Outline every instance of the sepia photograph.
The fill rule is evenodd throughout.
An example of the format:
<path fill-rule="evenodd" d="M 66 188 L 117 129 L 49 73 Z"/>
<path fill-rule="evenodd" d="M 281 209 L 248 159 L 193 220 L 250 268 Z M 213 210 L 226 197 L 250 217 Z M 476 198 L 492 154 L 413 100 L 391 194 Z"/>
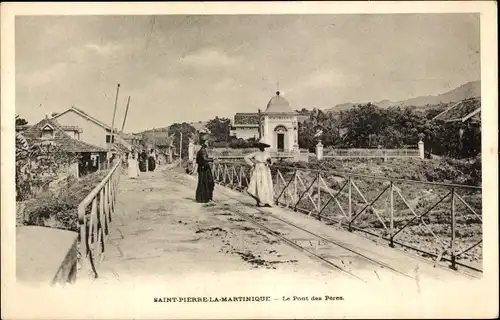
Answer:
<path fill-rule="evenodd" d="M 14 284 L 70 293 L 80 287 L 95 301 L 112 298 L 98 298 L 97 290 L 130 285 L 137 304 L 153 313 L 139 313 L 138 309 L 117 317 L 160 317 L 170 307 L 229 309 L 216 317 L 391 317 L 391 310 L 366 311 L 354 299 L 375 290 L 380 300 L 407 290 L 417 296 L 446 289 L 471 288 L 471 301 L 460 315 L 498 316 L 498 306 L 478 302 L 473 286 L 484 285 L 494 252 L 486 246 L 487 225 L 496 228 L 498 208 L 486 208 L 485 199 L 485 179 L 491 179 L 498 165 L 496 143 L 486 145 L 485 123 L 498 108 L 491 76 L 486 90 L 484 69 L 496 70 L 496 54 L 486 61 L 482 36 L 483 16 L 479 9 L 453 12 L 321 12 L 223 12 L 161 13 L 83 14 L 74 9 L 71 14 L 23 14 L 12 16 L 12 98 L 8 108 L 2 96 L 2 186 L 10 184 L 11 210 L 2 210 L 2 232 L 6 214 L 12 222 Z M 427 313 L 412 304 L 413 314 L 395 313 L 393 317 L 459 315 L 436 309 Z M 171 291 L 134 292 L 149 283 L 162 284 Z M 15 150 L 4 150 L 4 122 L 8 124 Z M 177 318 L 215 317 L 203 312 L 175 314 Z M 289 306 L 322 310 L 280 313 Z M 451 302 L 436 293 L 433 308 Z M 12 174 L 4 175 L 4 162 L 12 163 Z M 226 290 L 221 280 L 231 276 L 232 287 Z M 46 310 L 47 317 L 54 316 L 55 309 Z M 212 282 L 205 287 L 199 278 Z M 489 235 L 499 237 L 497 228 Z M 259 291 L 257 285 L 269 285 Z"/>

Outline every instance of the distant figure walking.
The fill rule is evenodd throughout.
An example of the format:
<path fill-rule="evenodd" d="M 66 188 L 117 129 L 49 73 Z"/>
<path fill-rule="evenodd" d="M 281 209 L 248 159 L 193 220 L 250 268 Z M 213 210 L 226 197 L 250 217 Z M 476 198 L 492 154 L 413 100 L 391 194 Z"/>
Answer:
<path fill-rule="evenodd" d="M 213 192 L 215 185 L 210 164 L 214 160 L 208 157 L 207 144 L 208 137 L 204 135 L 200 135 L 200 141 L 201 147 L 197 154 L 196 158 L 198 178 L 198 183 L 196 191 L 196 202 L 201 203 L 205 203 L 213 201 Z"/>
<path fill-rule="evenodd" d="M 262 207 L 260 206 L 270 207 L 273 202 L 274 191 L 272 177 L 269 165 L 273 163 L 269 154 L 265 149 L 271 146 L 262 137 L 257 144 L 259 150 L 244 157 L 247 164 L 253 167 L 250 182 L 246 191 L 257 201 L 257 206 Z"/>
<path fill-rule="evenodd" d="M 145 150 L 144 150 L 140 153 L 139 157 L 138 162 L 139 160 L 139 170 L 142 172 L 146 172 L 147 170 L 147 154 Z"/>
<path fill-rule="evenodd" d="M 134 179 L 138 177 L 139 175 L 139 169 L 138 165 L 137 156 L 135 152 L 130 152 L 127 160 L 128 164 L 128 177 Z"/>
<path fill-rule="evenodd" d="M 154 149 L 151 149 L 148 159 L 148 171 L 154 171 L 156 167 L 156 158 L 157 160 L 156 154 Z"/>

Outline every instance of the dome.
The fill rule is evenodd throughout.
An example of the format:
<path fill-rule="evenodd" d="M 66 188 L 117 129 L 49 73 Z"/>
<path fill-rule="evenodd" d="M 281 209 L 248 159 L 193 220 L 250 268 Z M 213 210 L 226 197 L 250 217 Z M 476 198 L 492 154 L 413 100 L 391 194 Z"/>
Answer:
<path fill-rule="evenodd" d="M 293 111 L 288 100 L 282 96 L 281 96 L 279 90 L 277 93 L 276 91 L 276 96 L 272 97 L 268 103 L 267 106 L 265 113 L 292 113 Z"/>

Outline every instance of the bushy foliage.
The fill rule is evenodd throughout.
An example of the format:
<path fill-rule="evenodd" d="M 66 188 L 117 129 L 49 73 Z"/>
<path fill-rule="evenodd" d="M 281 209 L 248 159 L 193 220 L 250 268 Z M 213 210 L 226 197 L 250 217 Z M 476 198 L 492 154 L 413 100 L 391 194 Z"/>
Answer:
<path fill-rule="evenodd" d="M 78 155 L 66 152 L 61 150 L 60 146 L 54 145 L 44 145 L 38 144 L 30 146 L 25 150 L 18 145 L 16 140 L 16 200 L 21 201 L 26 200 L 32 197 L 45 185 L 56 179 L 59 171 L 72 163 L 78 161 Z"/>
<path fill-rule="evenodd" d="M 229 138 L 230 128 L 230 119 L 217 117 L 207 122 L 206 128 L 211 132 L 212 140 L 213 138 L 213 143 L 221 143 L 228 142 Z"/>
<path fill-rule="evenodd" d="M 380 147 L 389 149 L 400 148 L 407 146 L 416 146 L 419 140 L 423 140 L 428 153 L 456 158 L 473 157 L 480 152 L 481 141 L 480 128 L 457 123 L 446 123 L 442 121 L 431 120 L 446 108 L 446 104 L 418 108 L 410 106 L 404 107 L 392 107 L 384 109 L 369 103 L 364 105 L 357 105 L 350 109 L 339 114 L 326 114 L 319 110 L 313 110 L 308 119 L 299 125 L 299 146 L 313 152 L 318 140 L 315 136 L 316 132 L 316 126 L 320 126 L 324 129 L 321 141 L 325 147 L 344 148 L 375 148 Z M 460 129 L 462 129 L 462 139 L 460 139 Z"/>
<path fill-rule="evenodd" d="M 173 135 L 173 144 L 175 149 L 177 153 L 179 153 L 180 143 L 180 134 L 182 131 L 182 148 L 181 152 L 184 159 L 188 156 L 188 147 L 190 139 L 197 140 L 197 134 L 196 130 L 193 126 L 189 124 L 184 122 L 185 123 L 175 123 L 168 127 L 168 132 L 169 136 Z"/>
<path fill-rule="evenodd" d="M 34 199 L 24 202 L 24 209 L 22 212 L 22 216 L 17 219 L 22 225 L 46 226 L 65 230 L 78 231 L 79 226 L 77 209 L 80 203 L 95 187 L 106 175 L 109 171 L 98 171 L 75 181 L 67 188 L 61 189 L 57 195 L 47 192 L 37 195 Z"/>

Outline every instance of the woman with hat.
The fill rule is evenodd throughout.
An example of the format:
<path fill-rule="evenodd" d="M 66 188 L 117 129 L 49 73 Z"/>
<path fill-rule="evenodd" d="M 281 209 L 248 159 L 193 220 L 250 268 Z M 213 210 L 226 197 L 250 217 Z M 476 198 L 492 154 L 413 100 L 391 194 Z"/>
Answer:
<path fill-rule="evenodd" d="M 198 183 L 196 191 L 196 201 L 200 203 L 205 203 L 213 201 L 213 191 L 215 185 L 210 164 L 214 160 L 208 157 L 207 145 L 208 137 L 208 130 L 200 130 L 199 134 L 201 147 L 197 153 L 196 158 L 198 178 Z"/>
<path fill-rule="evenodd" d="M 253 169 L 247 191 L 257 202 L 257 206 L 271 207 L 273 200 L 274 191 L 272 177 L 269 165 L 270 166 L 272 162 L 269 154 L 265 149 L 270 146 L 263 137 L 257 144 L 258 149 L 260 150 L 246 156 L 245 157 L 245 162 L 254 168 Z"/>

